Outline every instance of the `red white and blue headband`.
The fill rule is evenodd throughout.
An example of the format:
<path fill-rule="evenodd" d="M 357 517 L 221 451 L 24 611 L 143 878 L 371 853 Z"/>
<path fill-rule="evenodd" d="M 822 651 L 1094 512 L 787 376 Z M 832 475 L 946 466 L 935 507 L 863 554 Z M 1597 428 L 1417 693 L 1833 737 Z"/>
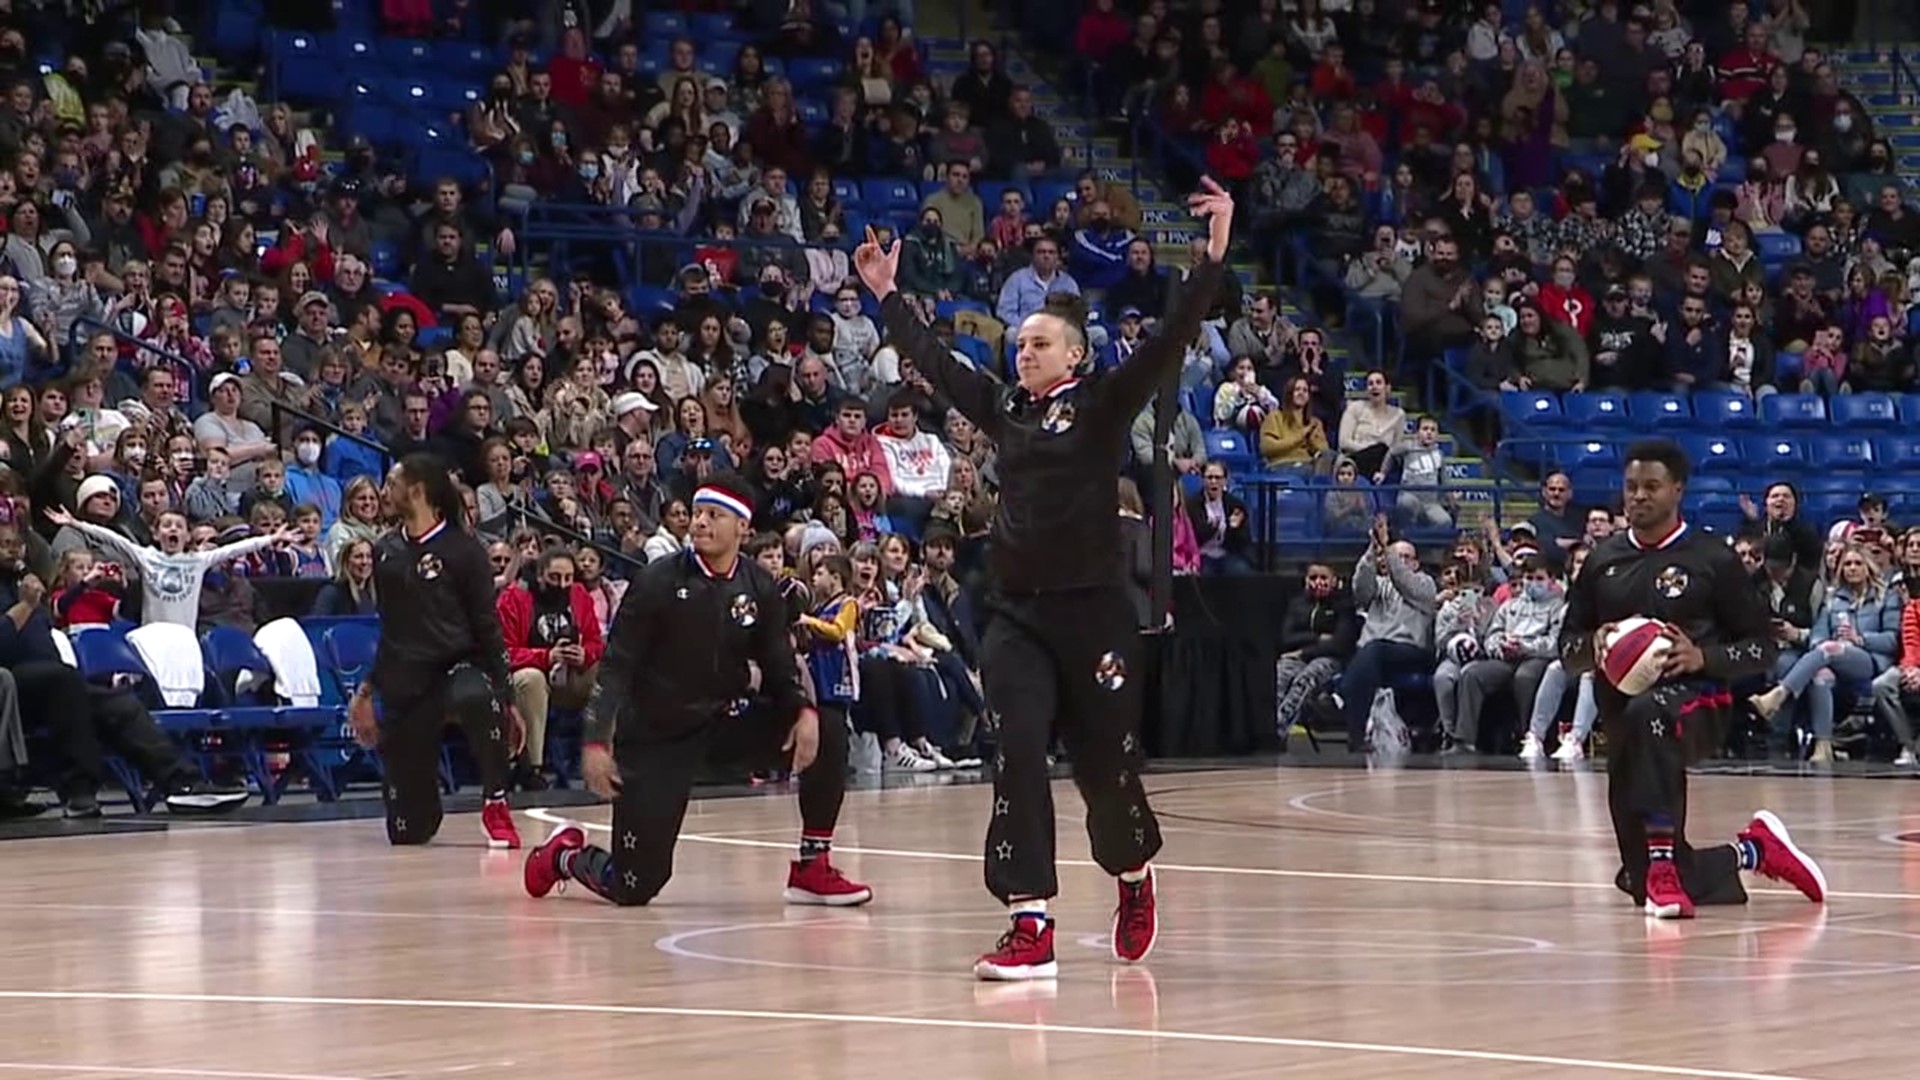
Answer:
<path fill-rule="evenodd" d="M 698 488 L 692 499 L 693 506 L 709 505 L 728 511 L 746 520 L 751 520 L 753 516 L 751 505 L 741 496 L 721 488 L 712 486 Z"/>

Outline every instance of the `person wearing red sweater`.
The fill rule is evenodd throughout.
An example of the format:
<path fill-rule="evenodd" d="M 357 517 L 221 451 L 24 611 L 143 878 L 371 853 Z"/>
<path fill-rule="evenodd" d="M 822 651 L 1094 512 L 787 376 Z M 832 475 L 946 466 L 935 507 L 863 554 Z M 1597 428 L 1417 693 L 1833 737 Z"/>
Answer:
<path fill-rule="evenodd" d="M 578 581 L 575 559 L 569 550 L 555 546 L 540 555 L 536 582 L 531 586 L 516 582 L 500 592 L 496 605 L 510 668 L 510 683 L 515 706 L 527 729 L 525 756 L 518 765 L 516 781 L 524 788 L 537 790 L 547 786 L 544 761 L 546 727 L 550 707 L 572 710 L 586 706 L 606 646 L 591 596 Z"/>
<path fill-rule="evenodd" d="M 1236 185 L 1249 181 L 1260 160 L 1259 146 L 1238 119 L 1229 116 L 1216 130 L 1214 141 L 1207 146 L 1205 157 L 1210 175 Z"/>
<path fill-rule="evenodd" d="M 1910 599 L 1903 610 L 1900 625 L 1901 650 L 1897 664 L 1879 675 L 1872 684 L 1875 713 L 1894 731 L 1901 748 L 1895 765 L 1910 766 L 1920 763 L 1915 751 L 1920 749 L 1911 718 L 1910 708 L 1920 704 L 1920 604 Z"/>
<path fill-rule="evenodd" d="M 894 492 L 894 484 L 884 449 L 873 432 L 868 430 L 865 406 L 858 400 L 851 399 L 842 403 L 837 413 L 835 425 L 813 440 L 811 453 L 812 463 L 817 466 L 829 462 L 839 465 L 846 477 L 855 477 L 862 473 L 872 473 L 879 480 L 884 494 L 891 496 Z"/>
<path fill-rule="evenodd" d="M 1110 54 L 1128 41 L 1132 35 L 1132 26 L 1128 19 L 1116 12 L 1114 0 L 1091 0 L 1081 18 L 1075 33 L 1075 47 L 1078 54 L 1094 63 L 1104 62 Z"/>
<path fill-rule="evenodd" d="M 585 33 L 578 27 L 569 27 L 562 35 L 560 55 L 552 57 L 547 64 L 552 81 L 551 98 L 574 110 L 584 108 L 597 89 L 602 71 L 602 66 L 589 55 Z"/>
<path fill-rule="evenodd" d="M 1768 50 L 1768 32 L 1765 24 L 1757 22 L 1748 25 L 1742 45 L 1722 55 L 1715 66 L 1719 76 L 1716 88 L 1723 99 L 1743 101 L 1767 87 L 1773 70 L 1781 61 Z"/>
<path fill-rule="evenodd" d="M 62 559 L 59 576 L 63 586 L 52 595 L 55 625 L 62 630 L 72 626 L 103 625 L 112 622 L 125 591 L 125 584 L 118 564 L 97 564 L 90 550 L 82 548 L 67 551 Z"/>
<path fill-rule="evenodd" d="M 1578 282 L 1577 267 L 1573 260 L 1564 255 L 1554 260 L 1551 279 L 1540 288 L 1538 299 L 1542 314 L 1549 319 L 1571 325 L 1584 340 L 1587 336 L 1596 313 L 1596 306 L 1593 296 Z"/>
<path fill-rule="evenodd" d="M 1232 61 L 1222 59 L 1214 67 L 1214 79 L 1206 86 L 1201 97 L 1201 113 L 1212 125 L 1223 125 L 1229 118 L 1236 119 L 1257 138 L 1265 138 L 1271 131 L 1274 108 L 1272 101 L 1258 81 L 1242 75 Z"/>

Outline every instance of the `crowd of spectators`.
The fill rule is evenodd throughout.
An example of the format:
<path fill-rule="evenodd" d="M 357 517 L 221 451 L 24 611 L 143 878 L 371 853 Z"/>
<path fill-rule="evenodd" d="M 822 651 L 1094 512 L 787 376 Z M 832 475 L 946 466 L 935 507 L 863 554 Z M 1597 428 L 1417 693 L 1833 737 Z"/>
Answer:
<path fill-rule="evenodd" d="M 1384 517 L 1374 521 L 1366 551 L 1345 583 L 1335 566 L 1315 561 L 1305 571 L 1303 591 L 1287 610 L 1280 635 L 1279 720 L 1282 732 L 1318 713 L 1346 731 L 1350 748 L 1365 749 L 1381 691 L 1412 691 L 1408 675 L 1430 673 L 1435 717 L 1432 733 L 1442 754 L 1470 754 L 1517 746 L 1524 759 L 1582 760 L 1597 717 L 1590 673 L 1570 678 L 1557 660 L 1566 582 L 1579 571 L 1592 547 L 1626 526 L 1611 499 L 1579 502 L 1565 473 L 1551 473 L 1541 485 L 1539 512 L 1504 532 L 1491 526 L 1435 552 L 1389 535 Z M 1901 530 L 1889 521 L 1884 498 L 1863 494 L 1855 516 L 1829 525 L 1806 520 L 1796 488 L 1776 482 L 1757 500 L 1742 497 L 1742 524 L 1728 538 L 1771 612 L 1780 658 L 1770 679 L 1734 689 L 1756 723 L 1756 740 L 1739 749 L 1822 762 L 1870 752 L 1872 719 L 1882 722 L 1899 766 L 1916 765 L 1915 709 L 1920 707 L 1920 603 L 1910 602 L 1920 574 L 1920 527 Z"/>

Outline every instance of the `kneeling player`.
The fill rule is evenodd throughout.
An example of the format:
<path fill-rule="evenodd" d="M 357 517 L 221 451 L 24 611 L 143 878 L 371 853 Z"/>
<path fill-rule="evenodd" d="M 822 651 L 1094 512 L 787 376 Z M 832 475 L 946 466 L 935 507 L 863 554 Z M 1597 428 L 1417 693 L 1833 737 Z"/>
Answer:
<path fill-rule="evenodd" d="M 704 766 L 717 759 L 748 768 L 766 768 L 788 751 L 800 780 L 801 838 L 784 893 L 788 903 L 848 906 L 869 902 L 871 890 L 844 877 L 830 862 L 830 844 L 845 790 L 847 735 L 844 723 L 822 725 L 800 682 L 779 586 L 761 566 L 740 554 L 752 517 L 751 495 L 736 478 L 710 477 L 694 496 L 689 551 L 648 564 L 632 582 L 612 626 L 587 719 L 583 772 L 589 789 L 614 802 L 610 848 L 589 847 L 579 824 L 564 823 L 526 860 L 524 885 L 533 897 L 543 897 L 562 881 L 573 880 L 618 905 L 646 905 L 671 878 L 673 854 L 693 783 Z M 767 708 L 750 707 L 756 669 Z"/>
<path fill-rule="evenodd" d="M 1571 584 L 1560 654 L 1570 676 L 1604 666 L 1604 646 L 1615 623 L 1640 615 L 1665 622 L 1673 642 L 1661 682 L 1631 699 L 1601 678 L 1595 679 L 1599 711 L 1608 739 L 1609 804 L 1623 866 L 1617 882 L 1653 918 L 1692 918 L 1695 904 L 1741 904 L 1747 900 L 1738 872 L 1751 871 L 1790 884 L 1816 903 L 1825 901 L 1826 883 L 1818 865 L 1797 848 L 1778 817 L 1762 809 L 1731 845 L 1695 850 L 1684 839 L 1689 759 L 1715 750 L 1723 740 L 1733 711 L 1729 683 L 1770 671 L 1776 654 L 1768 610 L 1732 550 L 1718 538 L 1691 528 L 1678 513 L 1690 471 L 1684 451 L 1670 441 L 1649 440 L 1628 448 L 1623 501 L 1630 527 L 1598 544 Z"/>

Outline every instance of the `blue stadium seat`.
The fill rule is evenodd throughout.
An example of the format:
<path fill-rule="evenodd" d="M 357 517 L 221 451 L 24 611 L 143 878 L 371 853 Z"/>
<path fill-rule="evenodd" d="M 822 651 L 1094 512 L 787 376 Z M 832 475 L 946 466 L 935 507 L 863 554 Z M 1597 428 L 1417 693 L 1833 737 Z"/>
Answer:
<path fill-rule="evenodd" d="M 1811 470 L 1827 472 L 1862 473 L 1871 471 L 1874 467 L 1873 444 L 1866 430 L 1815 436 L 1805 441 L 1806 459 Z M 1849 395 L 1836 395 L 1836 401 Z"/>
<path fill-rule="evenodd" d="M 1882 472 L 1911 474 L 1920 473 L 1920 430 L 1907 429 L 1900 433 L 1878 435 L 1873 440 L 1873 455 Z"/>
<path fill-rule="evenodd" d="M 1628 426 L 1632 422 L 1628 398 L 1625 394 L 1609 392 L 1568 393 L 1561 398 L 1563 411 L 1576 430 L 1593 429 L 1615 429 Z"/>
<path fill-rule="evenodd" d="M 1554 393 L 1545 391 L 1511 390 L 1502 392 L 1500 396 L 1500 411 L 1503 418 L 1510 424 L 1525 426 L 1547 423 L 1563 415 L 1559 399 Z"/>
<path fill-rule="evenodd" d="M 1854 429 L 1868 429 L 1891 428 L 1901 423 L 1899 405 L 1893 395 L 1884 393 L 1867 392 L 1834 395 L 1827 404 L 1834 425 Z"/>
<path fill-rule="evenodd" d="M 1608 483 L 1617 483 L 1618 478 L 1615 474 L 1620 464 L 1619 450 L 1615 443 L 1599 440 L 1585 442 L 1556 444 L 1554 448 L 1557 465 L 1563 469 L 1572 472 L 1580 470 L 1598 470 L 1608 477 Z"/>
<path fill-rule="evenodd" d="M 1221 462 L 1234 474 L 1255 470 L 1258 466 L 1258 458 L 1245 435 L 1236 429 L 1215 428 L 1204 433 L 1208 460 Z"/>
<path fill-rule="evenodd" d="M 643 16 L 643 25 L 646 39 L 672 38 L 687 35 L 688 27 L 686 16 L 674 11 L 647 10 Z"/>
<path fill-rule="evenodd" d="M 1723 428 L 1753 427 L 1759 423 L 1759 417 L 1752 401 L 1742 392 L 1725 390 L 1701 390 L 1691 394 L 1694 415 L 1697 426 L 1706 431 L 1717 431 Z"/>
<path fill-rule="evenodd" d="M 1810 522 L 1824 535 L 1828 527 L 1834 522 L 1853 517 L 1857 509 L 1858 495 L 1841 492 L 1824 492 L 1816 494 L 1803 494 L 1799 517 Z"/>
<path fill-rule="evenodd" d="M 832 182 L 832 196 L 844 205 L 858 201 L 862 198 L 859 185 L 852 181 L 842 178 L 835 178 Z"/>
<path fill-rule="evenodd" d="M 1637 391 L 1630 396 L 1629 403 L 1630 414 L 1636 424 L 1644 429 L 1667 430 L 1684 429 L 1693 426 L 1693 412 L 1688 398 L 1678 394 L 1660 391 Z"/>
<path fill-rule="evenodd" d="M 998 213 L 1000 201 L 1006 191 L 1010 189 L 1018 191 L 1030 207 L 1032 202 L 1031 193 L 1025 183 L 1020 181 L 986 181 L 976 180 L 974 186 L 977 193 L 982 202 L 984 212 L 989 220 Z"/>
<path fill-rule="evenodd" d="M 1906 393 L 1898 396 L 1897 403 L 1899 418 L 1903 425 L 1914 426 L 1920 426 L 1920 393 Z"/>
<path fill-rule="evenodd" d="M 864 181 L 861 186 L 863 201 L 867 203 L 870 214 L 891 213 L 917 210 L 919 203 L 917 191 L 912 183 L 899 180 L 877 179 Z"/>
<path fill-rule="evenodd" d="M 1793 428 L 1825 427 L 1828 421 L 1825 399 L 1818 394 L 1782 393 L 1768 396 L 1760 402 L 1761 417 L 1767 424 Z"/>
<path fill-rule="evenodd" d="M 1785 473 L 1804 471 L 1808 466 L 1805 447 L 1797 440 L 1777 434 L 1750 434 L 1741 440 L 1741 453 L 1748 467 L 1761 476 L 1770 477 Z"/>
<path fill-rule="evenodd" d="M 797 93 L 816 92 L 825 88 L 838 81 L 843 67 L 838 60 L 796 57 L 787 64 L 787 77 Z"/>
<path fill-rule="evenodd" d="M 1677 440 L 1690 457 L 1696 470 L 1708 473 L 1720 473 L 1737 472 L 1742 468 L 1743 460 L 1740 446 L 1731 438 L 1699 434 L 1682 434 Z"/>
<path fill-rule="evenodd" d="M 1782 231 L 1755 232 L 1754 237 L 1757 252 L 1763 263 L 1769 266 L 1778 265 L 1799 257 L 1802 249 L 1801 240 L 1797 235 Z"/>
<path fill-rule="evenodd" d="M 435 71 L 436 64 L 436 51 L 433 44 L 425 40 L 406 38 L 385 38 L 378 43 L 377 54 L 379 60 L 398 73 L 424 76 Z"/>
<path fill-rule="evenodd" d="M 687 20 L 688 29 L 697 40 L 709 41 L 717 37 L 730 36 L 734 29 L 734 19 L 730 13 L 695 12 L 688 15 Z"/>
<path fill-rule="evenodd" d="M 446 73 L 457 73 L 469 77 L 483 77 L 501 62 L 501 58 L 487 46 L 468 42 L 444 41 L 434 44 L 433 62 L 437 70 Z"/>

